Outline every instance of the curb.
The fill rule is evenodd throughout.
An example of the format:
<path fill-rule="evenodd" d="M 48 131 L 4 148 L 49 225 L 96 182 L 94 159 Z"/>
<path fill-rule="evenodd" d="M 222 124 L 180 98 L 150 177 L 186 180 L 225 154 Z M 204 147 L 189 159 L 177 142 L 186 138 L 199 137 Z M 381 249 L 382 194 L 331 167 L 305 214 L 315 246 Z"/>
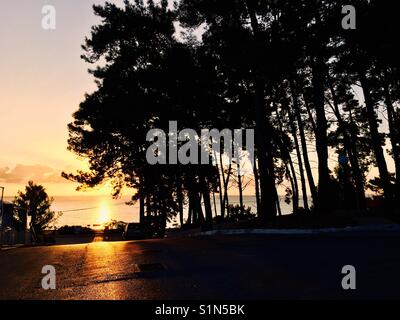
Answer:
<path fill-rule="evenodd" d="M 16 245 L 12 246 L 0 247 L 0 252 L 10 251 L 11 250 L 23 247 L 25 245 Z"/>
<path fill-rule="evenodd" d="M 0 253 L 2 251 L 7 251 L 20 248 L 25 248 L 42 247 L 46 247 L 54 245 L 55 244 L 44 243 L 42 244 L 17 244 L 17 245 L 1 247 L 0 249 Z"/>
<path fill-rule="evenodd" d="M 355 227 L 335 228 L 313 229 L 242 229 L 220 230 L 214 230 L 202 232 L 194 233 L 191 236 L 195 237 L 198 236 L 231 235 L 300 235 L 305 236 L 310 235 L 343 234 L 361 233 L 372 232 L 393 232 L 400 236 L 400 225 L 375 225 L 373 226 L 359 226 Z"/>

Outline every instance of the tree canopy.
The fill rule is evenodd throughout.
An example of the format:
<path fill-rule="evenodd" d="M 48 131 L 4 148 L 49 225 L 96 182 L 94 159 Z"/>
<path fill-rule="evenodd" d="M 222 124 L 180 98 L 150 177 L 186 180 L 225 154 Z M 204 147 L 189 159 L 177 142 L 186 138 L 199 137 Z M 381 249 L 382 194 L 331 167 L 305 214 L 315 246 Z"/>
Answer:
<path fill-rule="evenodd" d="M 83 59 L 94 66 L 90 71 L 97 83 L 97 90 L 85 97 L 69 126 L 69 150 L 89 159 L 90 171 L 73 174 L 63 173 L 64 177 L 79 182 L 82 187 L 92 187 L 108 180 L 112 181 L 116 197 L 125 185 L 137 189 L 132 201 L 140 201 L 141 216 L 161 216 L 164 221 L 179 213 L 183 225 L 183 206 L 188 205 L 187 222 L 211 227 L 213 217 L 211 195 L 219 194 L 220 215 L 229 214 L 228 187 L 236 181 L 242 198 L 242 178 L 230 179 L 237 169 L 222 160 L 209 165 L 150 165 L 146 160 L 146 133 L 155 128 L 167 130 L 169 121 L 178 121 L 179 129 L 190 128 L 199 131 L 204 128 L 254 128 L 256 156 L 252 177 L 259 219 L 264 222 L 280 214 L 278 190 L 284 184 L 288 200 L 293 203 L 293 213 L 298 213 L 302 207 L 317 214 L 328 214 L 337 209 L 365 211 L 367 186 L 374 166 L 379 170 L 374 186 L 380 185 L 386 203 L 385 212 L 393 213 L 392 206 L 400 200 L 399 55 L 395 37 L 388 30 L 397 30 L 392 3 L 375 0 L 298 0 L 257 1 L 182 0 L 169 7 L 167 1 L 154 2 L 125 1 L 122 7 L 109 3 L 94 7 L 94 13 L 102 19 L 85 41 Z M 342 29 L 342 7 L 352 4 L 356 10 L 356 30 Z M 394 163 L 394 180 L 388 166 L 389 161 Z"/>

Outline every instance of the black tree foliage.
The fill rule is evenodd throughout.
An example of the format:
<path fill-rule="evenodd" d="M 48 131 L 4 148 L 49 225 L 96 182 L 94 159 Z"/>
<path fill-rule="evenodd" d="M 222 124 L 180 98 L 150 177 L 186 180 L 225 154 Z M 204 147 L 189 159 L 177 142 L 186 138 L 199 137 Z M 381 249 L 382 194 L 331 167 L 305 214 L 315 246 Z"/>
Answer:
<path fill-rule="evenodd" d="M 131 201 L 140 201 L 141 218 L 159 216 L 162 225 L 178 214 L 184 225 L 184 207 L 188 207 L 187 223 L 211 228 L 215 214 L 222 220 L 228 218 L 233 206 L 229 205 L 228 188 L 233 185 L 239 190 L 240 200 L 237 216 L 244 215 L 243 193 L 246 186 L 251 186 L 257 199 L 257 216 L 262 223 L 268 222 L 280 213 L 279 194 L 282 187 L 293 206 L 293 213 L 312 212 L 316 215 L 329 215 L 338 210 L 365 213 L 368 208 L 368 194 L 371 189 L 383 200 L 382 212 L 392 215 L 399 206 L 400 192 L 400 100 L 399 53 L 396 36 L 397 24 L 393 3 L 379 0 L 297 0 L 274 0 L 268 1 L 246 0 L 182 0 L 172 5 L 165 1 L 124 1 L 122 8 L 110 3 L 94 7 L 95 14 L 103 21 L 92 29 L 91 36 L 85 40 L 83 59 L 95 66 L 91 71 L 99 88 L 86 96 L 69 127 L 69 149 L 89 159 L 90 171 L 62 175 L 80 183 L 80 188 L 91 187 L 111 180 L 117 197 L 125 185 L 137 190 Z M 255 161 L 251 174 L 242 175 L 239 162 L 228 163 L 218 154 L 215 162 L 208 165 L 157 164 L 151 166 L 145 158 L 149 144 L 145 137 L 151 129 L 159 128 L 168 132 L 169 121 L 177 121 L 179 129 L 190 128 L 198 132 L 205 128 L 230 129 L 240 128 L 255 129 Z M 356 10 L 356 30 L 345 30 L 342 26 L 342 7 L 352 4 Z M 219 194 L 218 211 L 215 194 Z"/>

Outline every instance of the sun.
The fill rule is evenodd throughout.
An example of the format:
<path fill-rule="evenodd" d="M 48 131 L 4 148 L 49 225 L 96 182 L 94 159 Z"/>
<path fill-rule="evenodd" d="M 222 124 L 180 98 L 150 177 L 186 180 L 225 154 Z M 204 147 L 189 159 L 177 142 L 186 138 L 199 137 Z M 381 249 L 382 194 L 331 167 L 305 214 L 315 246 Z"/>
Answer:
<path fill-rule="evenodd" d="M 102 202 L 100 205 L 99 209 L 99 213 L 98 222 L 100 224 L 104 224 L 108 222 L 109 222 L 110 218 L 110 209 L 107 203 L 106 202 Z"/>

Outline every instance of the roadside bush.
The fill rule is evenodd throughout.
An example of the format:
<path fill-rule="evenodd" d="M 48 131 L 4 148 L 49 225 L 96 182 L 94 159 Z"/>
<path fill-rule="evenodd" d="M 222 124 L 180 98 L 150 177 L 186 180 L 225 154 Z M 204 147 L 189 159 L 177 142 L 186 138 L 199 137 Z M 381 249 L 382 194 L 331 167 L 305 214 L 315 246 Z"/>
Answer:
<path fill-rule="evenodd" d="M 60 235 L 74 235 L 78 234 L 91 235 L 95 233 L 94 230 L 91 229 L 86 227 L 76 226 L 63 226 L 58 229 L 57 232 Z"/>
<path fill-rule="evenodd" d="M 256 214 L 252 212 L 250 207 L 245 208 L 241 208 L 240 205 L 229 205 L 228 210 L 229 215 L 223 220 L 226 221 L 232 222 L 243 221 L 247 221 L 252 220 L 256 218 Z"/>

